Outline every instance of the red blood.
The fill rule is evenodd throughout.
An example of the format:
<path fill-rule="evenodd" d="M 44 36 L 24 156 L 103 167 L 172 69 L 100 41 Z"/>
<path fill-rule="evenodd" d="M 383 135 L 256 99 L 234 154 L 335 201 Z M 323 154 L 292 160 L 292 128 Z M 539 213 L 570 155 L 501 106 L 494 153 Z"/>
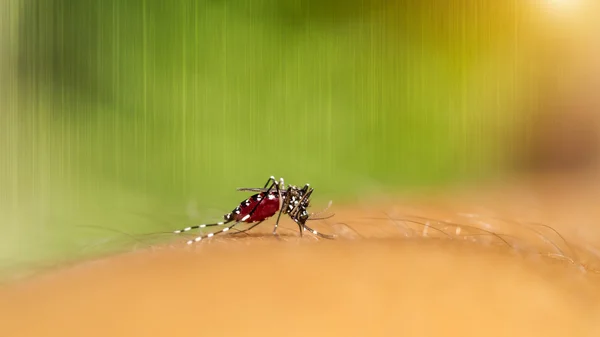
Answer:
<path fill-rule="evenodd" d="M 276 194 L 271 194 L 271 198 L 266 197 L 264 193 L 260 193 L 257 195 L 255 195 L 248 199 L 249 203 L 247 206 L 246 201 L 241 203 L 240 208 L 240 214 L 234 214 L 235 221 L 241 221 L 246 216 L 251 213 L 255 206 L 259 204 L 254 211 L 251 216 L 243 221 L 249 223 L 262 221 L 276 214 L 280 207 L 279 200 L 279 196 Z M 256 200 L 259 195 L 261 200 Z"/>

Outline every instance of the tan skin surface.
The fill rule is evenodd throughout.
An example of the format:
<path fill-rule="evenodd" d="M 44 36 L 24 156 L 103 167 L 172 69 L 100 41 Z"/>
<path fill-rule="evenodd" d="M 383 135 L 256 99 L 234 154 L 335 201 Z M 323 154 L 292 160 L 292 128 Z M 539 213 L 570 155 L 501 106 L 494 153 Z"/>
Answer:
<path fill-rule="evenodd" d="M 82 263 L 0 288 L 0 336 L 394 336 L 600 336 L 600 274 L 539 254 L 521 253 L 505 245 L 484 245 L 477 241 L 424 238 L 420 234 L 410 237 L 383 213 L 415 213 L 417 208 L 431 217 L 443 218 L 450 212 L 496 211 L 513 218 L 551 217 L 550 222 L 575 244 L 574 238 L 581 234 L 597 245 L 599 229 L 593 226 L 594 210 L 591 186 L 585 195 L 571 184 L 544 184 L 534 186 L 519 184 L 493 190 L 478 188 L 471 193 L 455 191 L 438 196 L 428 193 L 428 200 L 413 198 L 379 206 L 372 204 L 334 207 L 335 217 L 326 221 L 334 226 L 321 225 L 319 229 L 336 230 L 342 237 L 335 241 L 317 240 L 308 233 L 300 240 L 290 230 L 280 241 L 269 235 L 270 226 L 266 224 L 253 236 L 222 236 L 195 246 L 175 245 L 168 248 L 139 251 Z M 585 210 L 589 212 L 579 215 L 577 229 L 564 221 Z M 479 194 L 477 203 L 469 196 Z"/>

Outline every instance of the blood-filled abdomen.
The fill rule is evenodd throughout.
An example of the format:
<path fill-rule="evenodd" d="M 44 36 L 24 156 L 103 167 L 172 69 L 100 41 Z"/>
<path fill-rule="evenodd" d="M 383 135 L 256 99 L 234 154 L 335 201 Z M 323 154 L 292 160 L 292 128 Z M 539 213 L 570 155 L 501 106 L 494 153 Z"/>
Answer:
<path fill-rule="evenodd" d="M 234 217 L 235 221 L 243 221 L 249 223 L 262 221 L 276 214 L 280 207 L 278 194 L 270 193 L 267 195 L 264 193 L 259 193 L 242 202 L 234 212 Z M 247 219 L 243 220 L 247 215 L 251 215 Z"/>

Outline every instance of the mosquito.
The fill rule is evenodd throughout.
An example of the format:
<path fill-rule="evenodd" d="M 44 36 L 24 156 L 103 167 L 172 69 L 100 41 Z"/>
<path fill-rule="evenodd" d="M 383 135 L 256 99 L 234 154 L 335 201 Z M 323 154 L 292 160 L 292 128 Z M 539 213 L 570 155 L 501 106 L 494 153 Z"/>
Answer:
<path fill-rule="evenodd" d="M 217 226 L 227 226 L 218 231 L 198 236 L 191 240 L 187 241 L 187 244 L 192 244 L 221 233 L 225 233 L 232 229 L 241 222 L 249 223 L 253 224 L 248 228 L 237 232 L 235 234 L 249 231 L 277 213 L 277 217 L 272 234 L 277 236 L 277 231 L 280 219 L 282 214 L 286 214 L 298 225 L 301 237 L 304 231 L 308 231 L 315 235 L 328 239 L 334 239 L 335 235 L 321 233 L 307 226 L 306 223 L 309 220 L 326 219 L 327 218 L 314 218 L 314 214 L 309 214 L 307 210 L 310 203 L 310 198 L 314 190 L 308 183 L 302 189 L 294 185 L 289 185 L 286 189 L 283 177 L 277 181 L 272 175 L 267 181 L 263 188 L 238 188 L 237 191 L 247 191 L 258 192 L 242 202 L 231 212 L 223 216 L 224 221 L 210 224 L 204 224 L 187 227 L 173 232 L 176 234 L 187 232 L 191 230 Z"/>

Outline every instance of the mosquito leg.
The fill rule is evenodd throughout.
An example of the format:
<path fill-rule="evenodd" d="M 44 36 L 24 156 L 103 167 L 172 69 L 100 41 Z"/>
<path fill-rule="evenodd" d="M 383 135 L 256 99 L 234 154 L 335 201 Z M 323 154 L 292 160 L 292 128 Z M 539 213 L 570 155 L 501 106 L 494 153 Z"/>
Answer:
<path fill-rule="evenodd" d="M 277 235 L 276 231 L 277 231 L 281 215 L 289 203 L 289 200 L 286 200 L 284 204 L 283 199 L 283 198 L 281 194 L 281 190 L 279 189 L 278 191 L 280 199 L 280 208 L 274 227 L 273 231 L 273 235 Z M 291 193 L 291 187 L 288 187 L 286 194 L 288 197 Z"/>
<path fill-rule="evenodd" d="M 335 235 L 333 235 L 321 233 L 309 227 L 304 224 L 305 225 L 301 225 L 305 228 L 304 229 L 309 231 L 313 234 L 327 239 L 333 239 L 337 236 Z"/>
<path fill-rule="evenodd" d="M 274 226 L 273 235 L 276 235 L 276 231 L 279 223 L 280 217 L 283 211 L 283 204 L 284 204 L 282 195 L 281 190 L 281 189 L 285 188 L 284 180 L 282 176 L 280 179 L 280 184 L 281 185 L 277 186 L 277 191 L 279 199 L 279 212 Z M 287 191 L 289 196 L 289 193 L 290 190 L 289 187 Z"/>
<path fill-rule="evenodd" d="M 186 244 L 190 245 L 197 242 L 201 241 L 202 239 L 209 238 L 213 237 L 215 235 L 227 232 L 235 226 L 242 222 L 246 220 L 250 217 L 250 214 L 249 214 L 245 216 L 239 221 L 237 221 L 233 224 L 229 226 L 224 228 L 221 230 L 217 232 L 209 233 L 205 235 L 198 236 L 195 238 L 186 242 L 188 243 Z"/>
<path fill-rule="evenodd" d="M 238 230 L 237 232 L 233 233 L 232 233 L 229 235 L 234 235 L 244 233 L 252 229 L 257 226 L 263 222 L 265 221 L 263 220 L 252 225 L 248 228 L 243 230 Z"/>
<path fill-rule="evenodd" d="M 271 176 L 267 181 L 265 185 L 264 186 L 265 189 L 271 182 L 274 185 L 278 185 L 278 183 L 274 176 Z"/>
<path fill-rule="evenodd" d="M 226 218 L 228 218 L 232 219 L 232 220 L 220 222 L 209 224 L 203 224 L 199 225 L 191 226 L 181 229 L 175 231 L 172 233 L 178 234 L 190 231 L 195 229 L 199 229 L 207 227 L 217 226 L 221 226 L 229 223 L 234 220 L 232 218 L 231 216 L 227 217 L 226 215 Z"/>

